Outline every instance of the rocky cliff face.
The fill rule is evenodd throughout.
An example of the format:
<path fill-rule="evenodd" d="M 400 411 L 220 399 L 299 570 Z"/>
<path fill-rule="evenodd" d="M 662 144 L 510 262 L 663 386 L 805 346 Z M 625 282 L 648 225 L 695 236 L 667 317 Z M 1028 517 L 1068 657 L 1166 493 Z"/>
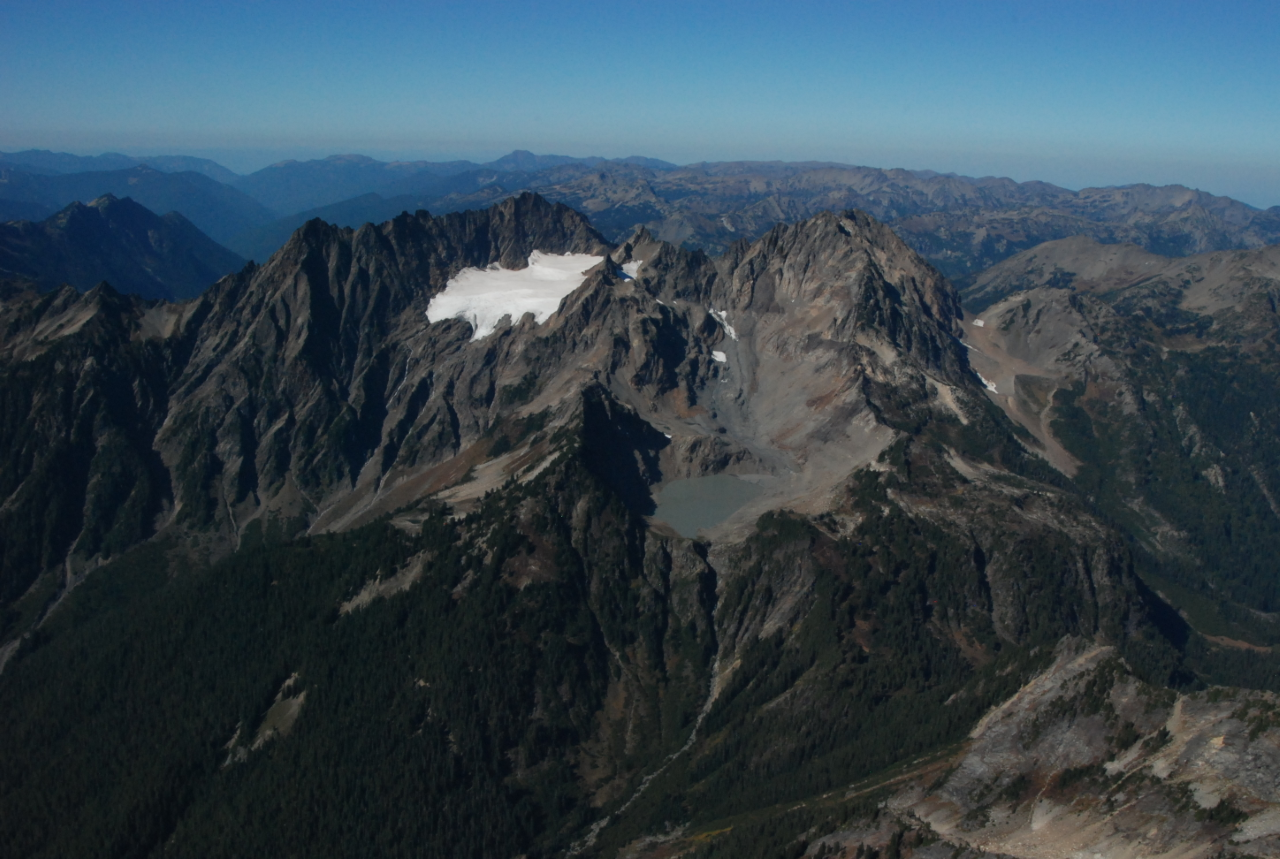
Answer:
<path fill-rule="evenodd" d="M 115 555 L 154 533 L 154 521 L 171 499 L 170 478 L 151 442 L 167 414 L 171 370 L 182 360 L 183 342 L 154 336 L 154 317 L 139 299 L 121 296 L 104 285 L 81 295 L 68 286 L 47 295 L 24 292 L 5 294 L 0 309 L 7 335 L 3 348 L 3 421 L 0 437 L 4 455 L 0 549 L 0 588 L 9 607 L 43 574 L 69 586 L 99 557 Z M 46 601 L 52 592 L 44 592 L 37 601 Z M 172 315 L 180 319 L 185 312 L 179 308 Z"/>
<path fill-rule="evenodd" d="M 970 733 L 970 744 L 952 775 L 931 791 L 904 791 L 892 803 L 951 841 L 995 853 L 1042 857 L 1069 856 L 1081 853 L 1204 856 L 1221 852 L 1272 856 L 1280 846 L 1280 795 L 1267 775 L 1279 763 L 1274 696 L 1216 688 L 1197 694 L 1179 695 L 1143 684 L 1109 648 L 1084 648 L 1064 646 L 1048 671 L 988 715 Z"/>

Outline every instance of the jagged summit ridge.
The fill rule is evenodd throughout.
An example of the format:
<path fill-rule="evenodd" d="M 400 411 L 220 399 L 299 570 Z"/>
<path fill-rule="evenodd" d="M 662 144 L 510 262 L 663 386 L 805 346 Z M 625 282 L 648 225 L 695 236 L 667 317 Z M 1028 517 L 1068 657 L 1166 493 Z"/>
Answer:
<path fill-rule="evenodd" d="M 552 410 L 570 420 L 576 393 L 595 380 L 673 437 L 672 476 L 714 472 L 730 463 L 791 473 L 775 450 L 778 433 L 802 429 L 777 423 L 812 401 L 833 410 L 813 420 L 815 433 L 829 433 L 866 408 L 848 373 L 899 348 L 942 376 L 963 379 L 963 357 L 950 332 L 955 305 L 944 280 L 868 216 L 823 217 L 803 225 L 782 228 L 741 257 L 716 260 L 654 241 L 643 231 L 612 252 L 578 214 L 524 194 L 488 211 L 432 218 L 423 212 L 349 232 L 312 221 L 265 267 L 248 288 L 270 291 L 293 310 L 267 313 L 253 300 L 256 335 L 209 338 L 210 352 L 198 345 L 187 375 L 208 391 L 241 390 L 237 363 L 216 358 L 222 342 L 244 343 L 245 360 L 257 365 L 256 341 L 280 342 L 285 351 L 303 357 L 302 337 L 283 336 L 274 320 L 307 318 L 299 288 L 333 302 L 334 323 L 308 334 L 332 344 L 323 349 L 349 392 L 346 403 L 366 429 L 358 447 L 346 446 L 344 489 L 330 483 L 307 488 L 335 494 L 312 511 L 324 528 L 403 502 L 446 478 L 425 473 L 476 445 L 499 422 L 522 411 Z M 609 262 L 592 271 L 545 325 L 520 321 L 478 342 L 473 327 L 447 318 L 422 327 L 430 302 L 463 269 L 522 269 L 534 252 L 609 254 Z M 863 444 L 874 453 L 887 437 L 867 415 Z M 336 415 L 344 407 L 326 395 L 304 407 Z M 713 307 L 742 323 L 737 341 L 711 312 Z M 241 503 L 250 497 L 245 485 L 228 490 Z M 789 374 L 786 394 L 774 389 L 779 373 Z M 268 484 L 279 493 L 285 475 L 276 472 Z M 526 403 L 502 391 L 529 391 Z M 220 365 L 209 374 L 197 369 L 216 359 Z M 834 392 L 824 376 L 839 373 Z M 272 432 L 271 446 L 284 443 Z"/>

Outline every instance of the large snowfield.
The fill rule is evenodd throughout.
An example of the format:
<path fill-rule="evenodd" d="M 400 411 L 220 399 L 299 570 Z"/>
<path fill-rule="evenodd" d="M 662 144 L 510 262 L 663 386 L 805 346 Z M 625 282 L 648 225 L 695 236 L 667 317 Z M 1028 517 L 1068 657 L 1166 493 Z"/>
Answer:
<path fill-rule="evenodd" d="M 536 322 L 541 323 L 557 310 L 561 300 L 584 282 L 585 272 L 602 262 L 603 257 L 584 254 L 557 255 L 534 251 L 529 257 L 527 269 L 509 270 L 493 266 L 486 269 L 472 268 L 464 269 L 448 282 L 445 289 L 431 300 L 426 313 L 429 322 L 458 317 L 468 320 L 474 327 L 473 340 L 485 337 L 494 331 L 503 317 L 509 316 L 514 323 L 526 313 L 533 313 Z"/>

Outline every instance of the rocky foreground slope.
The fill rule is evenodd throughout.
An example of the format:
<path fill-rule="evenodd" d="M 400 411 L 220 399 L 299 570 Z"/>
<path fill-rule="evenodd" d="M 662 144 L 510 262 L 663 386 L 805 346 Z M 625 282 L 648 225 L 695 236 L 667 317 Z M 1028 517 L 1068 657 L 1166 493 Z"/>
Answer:
<path fill-rule="evenodd" d="M 1149 685 L 1135 677 L 1112 648 L 1065 638 L 1044 672 L 985 715 L 958 746 L 909 762 L 899 770 L 773 810 L 772 830 L 788 833 L 760 855 L 866 856 L 892 853 L 904 857 L 1009 856 L 1061 859 L 1083 856 L 1200 857 L 1226 855 L 1274 855 L 1280 847 L 1280 795 L 1273 775 L 1280 762 L 1280 704 L 1274 694 L 1216 687 L 1186 695 Z M 746 820 L 731 826 L 688 827 L 635 840 L 618 855 L 675 857 L 751 851 L 751 839 L 767 838 L 772 828 L 748 821 L 753 832 L 734 835 Z"/>
<path fill-rule="evenodd" d="M 1093 767 L 1109 747 L 1093 733 L 1158 731 L 1159 712 L 1130 712 L 1227 675 L 1265 688 L 1269 655 L 1242 650 L 1227 664 L 1144 584 L 1145 548 L 1044 457 L 1033 435 L 1003 414 L 974 368 L 957 293 L 884 225 L 862 212 L 823 213 L 712 257 L 658 241 L 644 229 L 613 246 L 574 211 L 526 194 L 487 210 L 434 218 L 423 212 L 353 231 L 311 221 L 263 266 L 250 266 L 186 304 L 147 303 L 101 287 L 86 294 L 7 291 L 0 306 L 0 452 L 0 598 L 5 606 L 0 704 L 0 817 L 17 822 L 2 855 L 238 855 L 321 851 L 387 855 L 797 855 L 806 851 L 904 850 L 941 836 L 962 848 L 1039 855 L 996 832 L 1062 761 L 1050 754 L 996 764 L 985 713 L 1028 713 L 1021 703 L 1102 653 L 1117 691 L 1063 698 L 1048 739 L 1105 713 L 1071 767 Z M 432 316 L 433 300 L 488 271 L 531 271 L 540 254 L 596 260 L 548 317 L 515 309 L 484 337 L 470 321 Z M 676 484 L 709 476 L 754 489 L 691 540 L 658 504 Z M 867 792 L 922 756 L 955 755 L 965 747 L 978 763 L 906 795 Z M 1232 804 L 1255 830 L 1273 800 L 1263 790 Z M 1205 850 L 1224 848 L 1229 831 L 1185 824 Z M 1108 784 L 1091 769 L 1075 782 L 1103 804 Z M 833 836 L 852 826 L 886 833 L 884 843 Z M 1169 812 L 1191 822 L 1207 800 Z"/>

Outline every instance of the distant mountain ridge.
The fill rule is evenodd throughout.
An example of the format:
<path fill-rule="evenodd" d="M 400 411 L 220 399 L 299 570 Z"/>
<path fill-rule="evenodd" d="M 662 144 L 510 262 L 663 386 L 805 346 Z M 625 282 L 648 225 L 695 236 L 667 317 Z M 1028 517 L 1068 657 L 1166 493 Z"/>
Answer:
<path fill-rule="evenodd" d="M 48 290 L 66 283 L 84 292 L 105 280 L 119 291 L 150 299 L 183 300 L 197 296 L 218 279 L 241 269 L 246 261 L 203 234 L 183 216 L 173 211 L 161 217 L 129 198 L 119 199 L 108 194 L 85 205 L 76 201 L 43 222 L 20 221 L 0 224 L 0 275 L 33 281 Z"/>
<path fill-rule="evenodd" d="M 184 155 L 130 156 L 117 153 L 106 153 L 96 156 L 80 156 L 46 150 L 24 150 L 18 152 L 6 153 L 0 152 L 0 166 L 13 166 L 32 172 L 64 174 L 118 170 L 144 165 L 166 172 L 197 172 L 223 183 L 230 183 L 238 177 L 236 173 L 210 159 Z"/>
<path fill-rule="evenodd" d="M 537 155 L 524 150 L 517 150 L 491 162 L 454 161 L 450 162 L 406 161 L 383 162 L 363 155 L 345 154 L 307 161 L 283 161 L 234 180 L 233 185 L 282 215 L 319 208 L 369 193 L 388 195 L 434 191 L 437 196 L 456 191 L 451 184 L 437 190 L 437 180 L 478 172 L 499 173 L 533 173 L 559 167 L 572 166 L 591 168 L 603 164 L 627 164 L 658 170 L 675 169 L 675 164 L 639 156 L 612 160 L 594 156 L 582 158 L 558 155 Z"/>
<path fill-rule="evenodd" d="M 1280 241 L 1280 206 L 1262 212 L 1241 202 L 1179 186 L 1066 189 L 1041 182 L 1019 183 L 1009 179 L 922 175 L 911 171 L 828 165 L 724 163 L 689 166 L 661 173 L 623 165 L 608 168 L 560 167 L 532 176 L 502 177 L 465 198 L 448 198 L 437 203 L 437 208 L 478 205 L 481 200 L 493 200 L 516 183 L 585 212 L 603 233 L 617 240 L 640 222 L 662 239 L 719 252 L 738 240 L 757 238 L 778 222 L 795 222 L 825 209 L 859 208 L 888 223 L 917 251 L 960 284 L 983 269 L 1019 251 L 1048 240 L 1083 234 L 1108 242 L 1130 241 L 1157 252 L 1174 255 L 1259 246 Z"/>
<path fill-rule="evenodd" d="M 120 171 L 55 174 L 51 171 L 112 165 L 130 157 L 108 154 L 91 158 L 36 151 L 0 156 L 0 217 L 35 217 L 30 206 L 61 207 L 73 199 L 88 200 L 105 193 L 129 195 L 156 211 L 179 210 L 210 236 L 245 256 L 263 260 L 283 244 L 291 231 L 314 215 L 351 228 L 420 208 L 439 214 L 489 206 L 528 189 L 583 212 L 608 239 L 619 242 L 640 225 L 662 240 L 719 254 L 738 241 L 758 239 L 776 224 L 797 222 L 824 210 L 862 209 L 880 218 L 963 289 L 985 268 L 1043 242 L 1081 235 L 1106 243 L 1132 243 L 1154 253 L 1174 256 L 1262 246 L 1280 241 L 1280 205 L 1263 211 L 1235 200 L 1180 186 L 1134 185 L 1073 191 L 1043 182 L 991 177 L 974 178 L 926 170 L 884 169 L 823 162 L 706 162 L 682 166 L 638 156 L 614 159 L 544 155 L 518 150 L 491 162 L 386 162 L 353 153 L 306 161 L 283 161 L 246 176 L 229 175 L 228 184 L 192 185 L 189 172 L 167 174 L 172 188 L 161 194 L 158 169 L 141 165 L 128 169 L 156 173 L 148 180 Z M 148 160 L 160 169 L 202 166 L 173 156 Z M 4 168 L 19 156 L 27 166 Z"/>
<path fill-rule="evenodd" d="M 1043 242 L 1082 234 L 1107 243 L 1130 242 L 1157 253 L 1175 255 L 1260 246 L 1280 241 L 1280 205 L 1264 211 L 1232 199 L 1180 186 L 1137 185 L 1073 191 L 1043 182 L 852 166 L 829 163 L 736 162 L 704 163 L 680 167 L 641 159 L 575 159 L 516 152 L 488 164 L 386 163 L 346 156 L 272 166 L 242 180 L 239 186 L 279 211 L 306 200 L 305 210 L 344 226 L 360 226 L 369 201 L 354 202 L 374 192 L 385 200 L 410 195 L 413 203 L 438 214 L 487 206 L 527 189 L 584 212 L 607 237 L 618 242 L 641 224 L 662 240 L 717 253 L 740 241 L 757 239 L 776 224 L 796 222 L 827 209 L 859 208 L 890 224 L 915 249 L 963 287 L 986 267 Z M 297 214 L 229 240 L 243 255 L 259 257 L 274 249 L 300 221 Z M 375 210 L 379 218 L 396 214 L 385 207 Z"/>
<path fill-rule="evenodd" d="M 1183 257 L 1172 257 L 1155 254 L 1133 244 L 1102 244 L 1083 235 L 1042 244 L 1014 256 L 984 271 L 963 294 L 966 305 L 980 311 L 1016 292 L 1045 288 L 1094 293 L 1105 296 L 1116 296 L 1139 287 L 1148 292 L 1154 289 L 1183 291 L 1195 285 L 1198 293 L 1226 288 L 1233 282 L 1256 284 L 1277 280 L 1277 263 L 1280 259 L 1280 244 L 1245 250 L 1220 251 Z M 1211 296 L 1206 295 L 1190 301 L 1197 306 L 1207 306 Z M 1239 289 L 1231 286 L 1228 291 L 1233 296 Z"/>
<path fill-rule="evenodd" d="M 354 198 L 287 216 L 234 237 L 230 241 L 238 253 L 248 259 L 264 261 L 284 245 L 296 230 L 309 221 L 317 218 L 325 222 L 344 227 L 357 227 L 365 223 L 381 223 L 392 219 L 403 212 L 414 212 L 428 209 L 435 198 L 429 195 L 404 194 L 386 198 L 374 191 Z"/>
<path fill-rule="evenodd" d="M 199 173 L 192 172 L 166 173 L 148 166 L 143 165 L 121 170 L 60 174 L 36 174 L 0 165 L 0 199 L 51 206 L 59 209 L 73 202 L 84 202 L 109 194 L 119 198 L 130 197 L 156 213 L 179 212 L 215 241 L 223 242 L 246 230 L 273 220 L 273 213 L 244 193 Z"/>

